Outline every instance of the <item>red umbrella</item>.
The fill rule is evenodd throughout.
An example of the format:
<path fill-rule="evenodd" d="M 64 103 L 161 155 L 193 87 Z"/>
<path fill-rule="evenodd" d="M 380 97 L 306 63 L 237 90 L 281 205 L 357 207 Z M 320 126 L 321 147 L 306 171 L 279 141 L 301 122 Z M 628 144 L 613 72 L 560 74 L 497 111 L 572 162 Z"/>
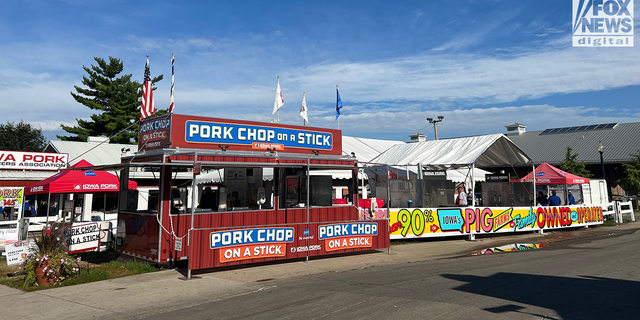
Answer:
<path fill-rule="evenodd" d="M 116 192 L 119 188 L 119 180 L 117 176 L 105 171 L 96 171 L 64 170 L 50 177 L 28 187 L 25 191 L 25 195 L 31 195 L 55 193 L 86 193 L 109 192 Z M 92 166 L 92 164 L 84 160 L 81 160 L 71 168 Z M 133 181 L 129 181 L 128 188 L 135 190 L 137 187 L 137 183 Z"/>

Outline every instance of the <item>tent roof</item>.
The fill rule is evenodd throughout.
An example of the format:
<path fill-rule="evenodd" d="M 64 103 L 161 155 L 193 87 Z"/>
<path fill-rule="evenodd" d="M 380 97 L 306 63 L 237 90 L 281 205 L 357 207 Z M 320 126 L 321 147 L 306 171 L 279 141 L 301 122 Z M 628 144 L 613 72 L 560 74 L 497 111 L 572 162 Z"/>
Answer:
<path fill-rule="evenodd" d="M 538 166 L 535 170 L 536 176 L 536 184 L 543 185 L 551 185 L 574 184 L 578 184 L 589 183 L 590 179 L 578 176 L 561 170 L 545 162 Z M 529 182 L 533 181 L 533 172 L 530 173 L 518 181 Z"/>
<path fill-rule="evenodd" d="M 342 136 L 342 154 L 345 155 L 350 156 L 352 152 L 355 153 L 358 162 L 369 162 L 383 152 L 384 152 L 396 144 L 406 144 L 402 141 L 372 139 L 346 136 Z M 348 178 L 351 178 L 350 174 Z"/>
<path fill-rule="evenodd" d="M 25 195 L 56 193 L 83 193 L 106 192 L 113 192 L 118 191 L 119 183 L 118 177 L 110 173 L 103 171 L 94 171 L 88 170 L 84 171 L 76 170 L 65 170 L 28 187 L 25 191 Z M 93 165 L 85 160 L 81 160 L 71 168 L 84 167 L 89 167 Z M 137 183 L 129 180 L 129 189 L 136 189 Z"/>
<path fill-rule="evenodd" d="M 68 153 L 71 166 L 72 165 L 78 163 L 82 158 L 95 165 L 99 165 L 119 163 L 121 162 L 122 149 L 130 149 L 130 154 L 131 154 L 137 151 L 137 144 L 121 144 L 89 142 L 67 141 L 51 140 L 45 149 L 46 152 Z"/>
<path fill-rule="evenodd" d="M 394 145 L 371 162 L 393 165 L 416 165 L 420 163 L 424 166 L 439 169 L 457 168 L 468 166 L 474 163 L 476 167 L 492 167 L 510 165 L 524 165 L 530 162 L 530 158 L 503 134 L 488 135 L 418 142 Z"/>

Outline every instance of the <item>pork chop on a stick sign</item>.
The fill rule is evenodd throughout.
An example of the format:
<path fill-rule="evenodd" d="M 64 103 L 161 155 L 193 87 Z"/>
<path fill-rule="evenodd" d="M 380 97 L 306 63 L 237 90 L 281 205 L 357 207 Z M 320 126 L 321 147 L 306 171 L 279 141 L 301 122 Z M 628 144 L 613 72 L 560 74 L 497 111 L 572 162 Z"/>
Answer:
<path fill-rule="evenodd" d="M 99 228 L 98 223 L 95 222 L 91 223 L 85 223 L 75 224 L 69 227 L 62 228 L 62 233 L 65 244 L 67 247 L 67 252 L 70 254 L 94 250 L 99 248 L 101 240 L 107 234 Z"/>
<path fill-rule="evenodd" d="M 256 122 L 190 116 L 173 114 L 172 119 L 171 142 L 172 147 L 199 149 L 255 151 L 259 152 L 272 151 L 290 153 L 315 153 L 329 155 L 342 155 L 342 142 L 341 131 L 330 129 Z"/>

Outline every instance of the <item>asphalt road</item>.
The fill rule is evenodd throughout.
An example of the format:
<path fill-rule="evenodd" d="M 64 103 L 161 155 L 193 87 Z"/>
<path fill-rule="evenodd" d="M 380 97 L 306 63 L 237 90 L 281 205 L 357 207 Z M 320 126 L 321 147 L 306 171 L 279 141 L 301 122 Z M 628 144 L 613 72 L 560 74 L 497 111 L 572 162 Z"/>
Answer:
<path fill-rule="evenodd" d="M 640 319 L 640 231 L 631 230 L 598 237 L 557 242 L 541 249 L 479 256 L 466 256 L 430 261 L 379 266 L 343 272 L 335 272 L 261 282 L 258 289 L 224 297 L 202 304 L 153 315 L 157 319 L 335 319 Z"/>

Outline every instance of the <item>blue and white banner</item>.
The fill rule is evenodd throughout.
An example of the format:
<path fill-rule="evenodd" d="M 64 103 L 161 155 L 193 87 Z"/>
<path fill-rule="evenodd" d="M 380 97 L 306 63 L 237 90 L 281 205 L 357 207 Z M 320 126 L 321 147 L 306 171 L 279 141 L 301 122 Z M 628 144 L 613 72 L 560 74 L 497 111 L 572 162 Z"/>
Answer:
<path fill-rule="evenodd" d="M 246 145 L 267 144 L 282 147 L 304 148 L 308 149 L 329 150 L 333 150 L 333 137 L 332 133 L 309 130 L 240 124 L 233 124 L 218 122 L 209 122 L 188 120 L 186 123 L 185 142 L 196 143 L 225 144 Z"/>
<path fill-rule="evenodd" d="M 281 227 L 279 228 L 261 228 L 247 229 L 229 230 L 210 233 L 210 248 L 213 249 L 234 246 L 271 243 L 289 243 L 294 241 L 294 229 L 289 227 Z"/>
<path fill-rule="evenodd" d="M 337 224 L 323 225 L 319 226 L 318 235 L 319 233 L 318 239 L 321 240 L 344 237 L 353 236 L 373 236 L 378 234 L 377 223 L 373 222 L 364 222 L 362 223 L 343 223 Z"/>

